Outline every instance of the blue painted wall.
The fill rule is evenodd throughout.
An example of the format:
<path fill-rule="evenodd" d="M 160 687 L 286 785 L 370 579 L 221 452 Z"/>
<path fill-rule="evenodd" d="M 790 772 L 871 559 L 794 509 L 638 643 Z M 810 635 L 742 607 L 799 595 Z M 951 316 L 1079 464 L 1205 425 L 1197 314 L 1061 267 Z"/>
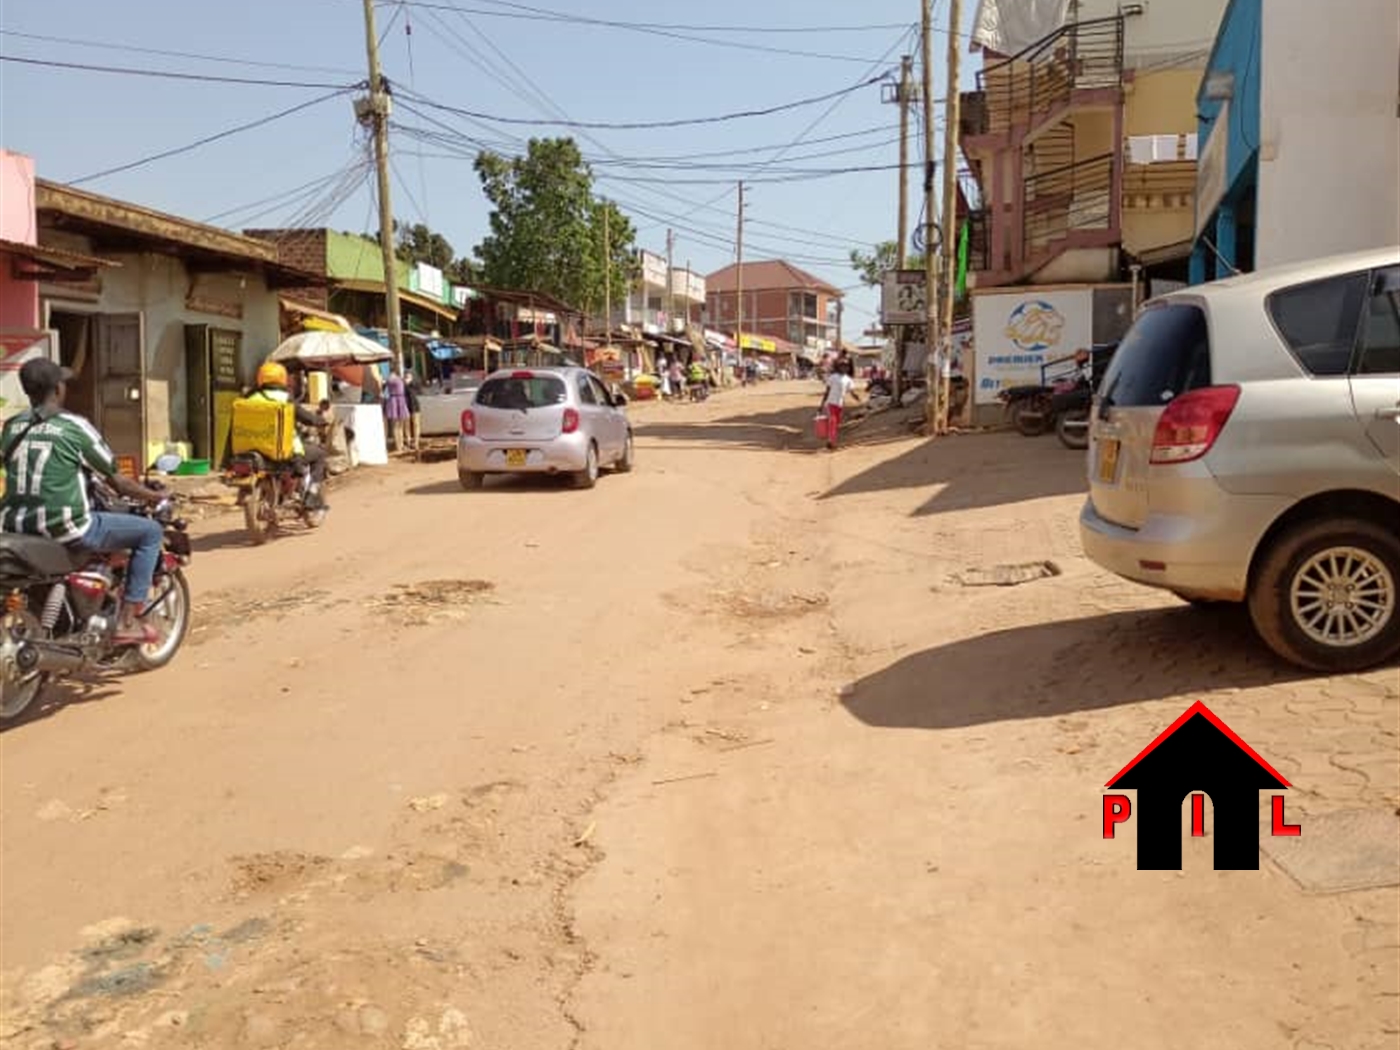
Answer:
<path fill-rule="evenodd" d="M 1234 271 L 1236 238 L 1235 215 L 1240 205 L 1253 199 L 1256 190 L 1260 128 L 1261 0 L 1231 0 L 1223 15 L 1197 101 L 1199 148 L 1203 150 L 1220 116 L 1224 103 L 1204 98 L 1205 78 L 1218 73 L 1233 73 L 1234 81 L 1233 97 L 1229 105 L 1229 122 L 1226 155 L 1226 195 L 1216 213 L 1216 221 L 1206 226 L 1192 253 L 1191 284 L 1225 276 Z"/>

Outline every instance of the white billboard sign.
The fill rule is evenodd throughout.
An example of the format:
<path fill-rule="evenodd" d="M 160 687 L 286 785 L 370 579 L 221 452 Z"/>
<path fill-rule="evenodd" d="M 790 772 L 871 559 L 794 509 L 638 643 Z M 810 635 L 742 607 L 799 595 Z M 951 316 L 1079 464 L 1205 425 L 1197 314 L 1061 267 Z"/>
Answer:
<path fill-rule="evenodd" d="M 1089 288 L 1071 290 L 1041 291 L 1032 287 L 973 295 L 973 340 L 975 364 L 975 405 L 997 404 L 998 391 L 1013 386 L 1041 383 L 1042 366 L 1092 346 L 1093 318 L 1093 291 Z"/>
<path fill-rule="evenodd" d="M 924 270 L 896 270 L 885 273 L 882 291 L 882 307 L 881 320 L 888 325 L 921 325 L 926 323 L 926 274 Z"/>

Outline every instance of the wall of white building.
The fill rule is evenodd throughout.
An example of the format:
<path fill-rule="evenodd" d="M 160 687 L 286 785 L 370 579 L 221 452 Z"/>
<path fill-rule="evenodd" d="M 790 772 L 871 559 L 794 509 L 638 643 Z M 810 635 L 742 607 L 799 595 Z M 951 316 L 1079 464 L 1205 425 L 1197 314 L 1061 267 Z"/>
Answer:
<path fill-rule="evenodd" d="M 1196 66 L 1203 68 L 1226 6 L 1226 0 L 1080 0 L 1077 17 L 1079 21 L 1112 17 L 1123 7 L 1140 6 L 1143 13 L 1126 17 L 1124 36 L 1125 65 L 1131 69 L 1159 69 L 1168 64 L 1193 58 Z"/>
<path fill-rule="evenodd" d="M 1312 0 L 1268 0 L 1263 5 L 1259 61 L 1261 109 L 1256 267 L 1265 267 L 1329 254 L 1400 244 L 1400 36 L 1395 0 L 1354 0 L 1324 5 Z"/>

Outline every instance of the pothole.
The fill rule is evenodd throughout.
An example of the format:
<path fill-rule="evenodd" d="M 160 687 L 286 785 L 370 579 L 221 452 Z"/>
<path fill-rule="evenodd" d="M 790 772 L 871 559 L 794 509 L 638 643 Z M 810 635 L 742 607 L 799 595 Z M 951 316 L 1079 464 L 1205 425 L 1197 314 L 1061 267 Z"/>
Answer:
<path fill-rule="evenodd" d="M 1062 571 L 1054 561 L 1043 560 L 1024 563 L 1008 564 L 971 568 L 951 576 L 955 582 L 964 587 L 1013 586 L 1061 575 Z"/>
<path fill-rule="evenodd" d="M 495 586 L 492 582 L 478 579 L 451 580 L 445 579 L 399 585 L 373 602 L 376 608 L 396 613 L 401 616 L 406 624 L 419 626 L 434 622 L 459 618 L 466 614 L 466 607 L 481 601 L 494 592 Z"/>

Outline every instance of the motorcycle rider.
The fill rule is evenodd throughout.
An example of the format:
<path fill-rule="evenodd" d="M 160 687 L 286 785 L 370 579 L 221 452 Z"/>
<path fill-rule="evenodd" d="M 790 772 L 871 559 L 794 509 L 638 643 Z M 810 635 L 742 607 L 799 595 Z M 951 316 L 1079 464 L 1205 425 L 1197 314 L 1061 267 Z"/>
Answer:
<path fill-rule="evenodd" d="M 119 474 L 114 453 L 88 420 L 63 408 L 70 371 L 43 357 L 27 361 L 20 370 L 20 382 L 32 406 L 6 422 L 0 435 L 6 479 L 4 496 L 0 503 L 0 530 L 49 538 L 77 550 L 106 553 L 130 551 L 122 606 L 113 639 L 116 645 L 140 645 L 158 641 L 157 632 L 141 620 L 163 545 L 163 529 L 155 522 L 140 515 L 92 511 L 84 471 L 90 471 L 104 478 L 120 495 L 137 502 L 159 504 L 166 495 Z"/>
<path fill-rule="evenodd" d="M 293 463 L 299 468 L 309 469 L 310 483 L 304 500 L 308 508 L 328 509 L 321 496 L 321 488 L 326 476 L 327 449 L 320 445 L 306 446 L 297 433 L 293 441 Z M 288 373 L 283 365 L 274 361 L 268 361 L 259 366 L 256 376 L 256 389 L 248 395 L 248 400 L 270 401 L 282 404 L 293 403 L 288 387 Z M 295 407 L 297 425 L 320 428 L 323 421 L 317 414 L 298 402 Z"/>

